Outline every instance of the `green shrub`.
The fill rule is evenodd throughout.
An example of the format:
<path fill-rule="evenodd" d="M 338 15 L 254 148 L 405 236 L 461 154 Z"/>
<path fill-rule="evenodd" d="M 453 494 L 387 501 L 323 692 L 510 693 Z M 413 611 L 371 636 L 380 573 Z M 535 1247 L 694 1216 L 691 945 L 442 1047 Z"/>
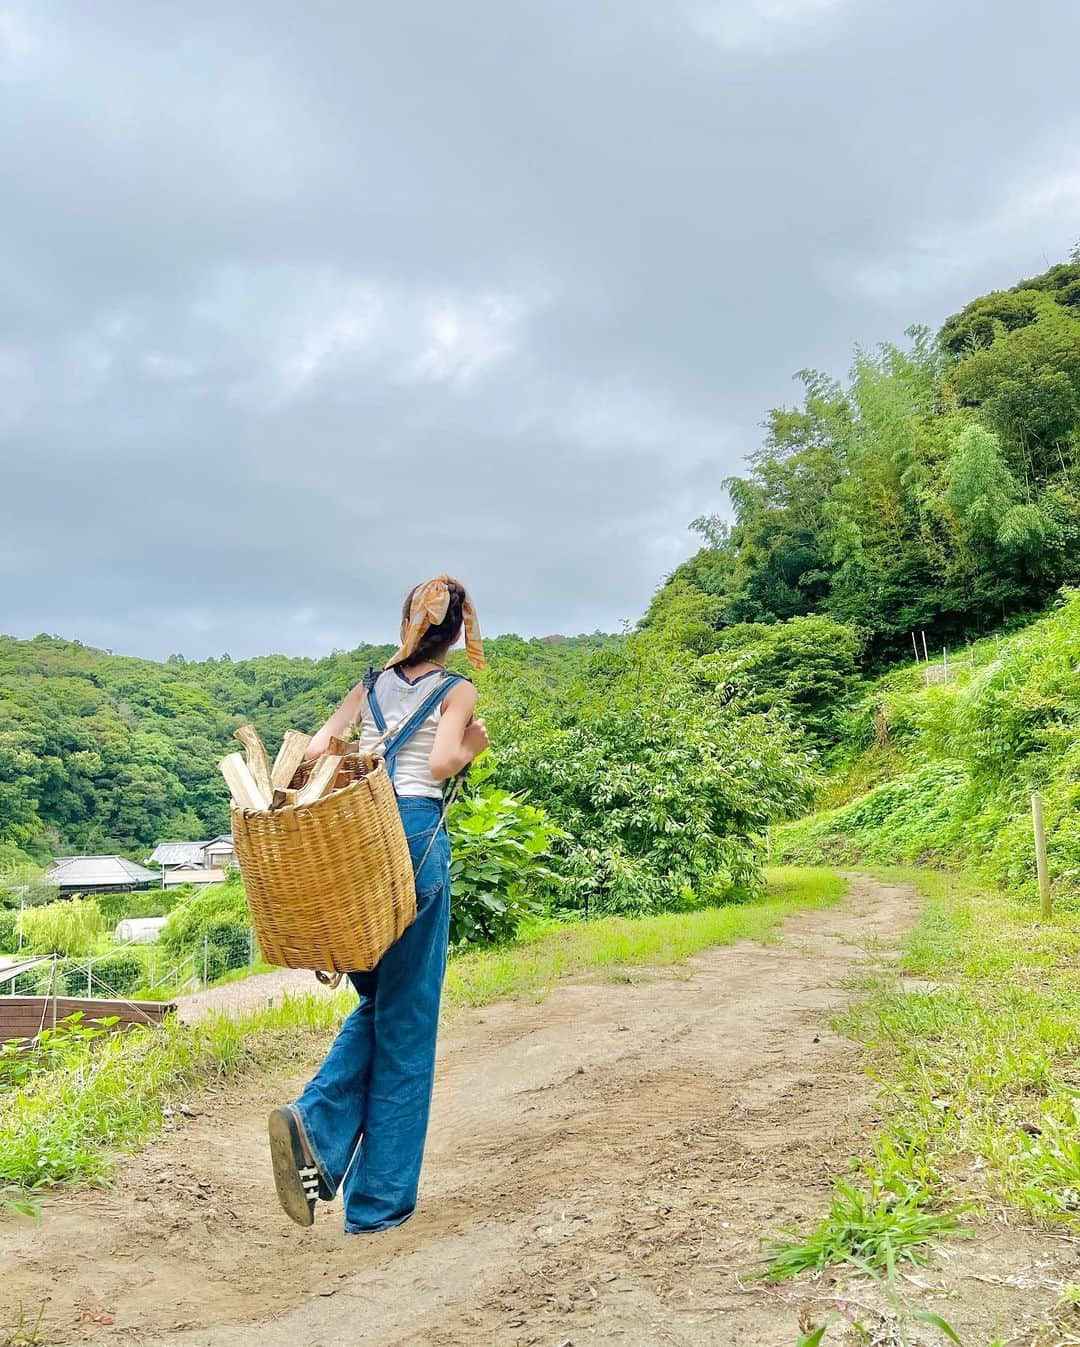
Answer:
<path fill-rule="evenodd" d="M 16 950 L 18 942 L 17 928 L 18 920 L 18 910 L 0 908 L 0 951 L 12 952 Z"/>
<path fill-rule="evenodd" d="M 238 874 L 224 882 L 195 892 L 172 911 L 162 931 L 159 943 L 164 954 L 179 960 L 192 955 L 196 957 L 196 971 L 202 976 L 205 968 L 206 978 L 213 980 L 231 969 L 247 966 L 252 956 L 251 917 L 242 883 Z"/>
<path fill-rule="evenodd" d="M 122 949 L 94 959 L 91 966 L 94 980 L 94 995 L 107 996 L 112 991 L 121 996 L 129 996 L 145 982 L 147 964 L 143 957 L 133 949 Z"/>
<path fill-rule="evenodd" d="M 41 964 L 16 978 L 16 994 L 45 996 L 54 992 L 60 996 L 85 997 L 88 991 L 87 958 L 62 958 L 55 961 L 55 984 L 52 963 Z M 89 960 L 92 975 L 91 994 L 107 998 L 114 992 L 121 997 L 129 996 L 146 981 L 146 962 L 135 950 L 119 950 Z"/>
<path fill-rule="evenodd" d="M 746 623 L 733 626 L 717 634 L 717 652 L 703 659 L 702 666 L 748 711 L 761 712 L 785 706 L 814 741 L 826 747 L 838 743 L 844 728 L 844 710 L 857 685 L 860 642 L 852 628 L 823 616 L 806 616 L 772 624 Z"/>
<path fill-rule="evenodd" d="M 40 907 L 24 909 L 19 920 L 24 950 L 28 953 L 53 953 L 76 956 L 92 953 L 104 938 L 106 929 L 102 911 L 95 900 L 73 898 L 60 900 Z"/>
<path fill-rule="evenodd" d="M 102 895 L 97 899 L 109 929 L 114 929 L 119 921 L 129 918 L 144 918 L 165 916 L 175 908 L 192 890 L 184 885 L 170 890 L 155 889 Z"/>
<path fill-rule="evenodd" d="M 556 882 L 549 864 L 551 842 L 559 831 L 546 822 L 544 812 L 488 784 L 461 796 L 447 816 L 452 842 L 452 887 L 451 940 L 453 944 L 512 939 L 524 917 L 542 912 L 541 896 Z"/>
<path fill-rule="evenodd" d="M 557 703 L 535 701 L 530 714 L 507 716 L 498 724 L 498 783 L 538 801 L 562 832 L 554 847 L 560 858 L 560 907 L 597 913 L 637 914 L 683 909 L 722 898 L 733 886 L 756 887 L 763 857 L 760 835 L 774 818 L 788 816 L 807 800 L 814 782 L 813 757 L 787 714 L 746 711 L 691 656 L 650 646 L 647 635 L 596 657 L 582 680 Z"/>

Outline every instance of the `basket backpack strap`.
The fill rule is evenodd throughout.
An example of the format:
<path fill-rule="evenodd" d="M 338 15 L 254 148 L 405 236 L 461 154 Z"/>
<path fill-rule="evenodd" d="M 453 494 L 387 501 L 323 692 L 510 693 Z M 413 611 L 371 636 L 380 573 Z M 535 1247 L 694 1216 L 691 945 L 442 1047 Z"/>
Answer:
<path fill-rule="evenodd" d="M 390 734 L 383 745 L 382 752 L 389 775 L 393 779 L 397 754 L 415 735 L 432 710 L 439 704 L 457 684 L 465 680 L 463 675 L 448 673 L 441 679 L 410 716 Z M 368 704 L 373 718 L 381 733 L 385 731 L 385 720 L 373 688 L 368 695 Z"/>

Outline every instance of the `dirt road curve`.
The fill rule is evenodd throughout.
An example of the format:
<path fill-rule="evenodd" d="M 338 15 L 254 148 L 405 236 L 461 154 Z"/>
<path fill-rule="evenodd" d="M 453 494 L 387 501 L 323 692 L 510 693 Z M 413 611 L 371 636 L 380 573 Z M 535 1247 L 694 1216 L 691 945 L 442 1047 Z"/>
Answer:
<path fill-rule="evenodd" d="M 916 911 L 912 893 L 855 877 L 843 906 L 791 920 L 775 945 L 740 944 L 703 954 L 686 969 L 627 980 L 560 986 L 543 1004 L 509 1003 L 456 1017 L 444 1037 L 421 1209 L 406 1226 L 378 1237 L 344 1237 L 337 1205 L 321 1208 L 313 1231 L 294 1228 L 278 1212 L 269 1176 L 264 1121 L 269 1105 L 292 1094 L 311 1063 L 298 1061 L 296 1080 L 260 1081 L 213 1098 L 206 1111 L 123 1166 L 115 1192 L 64 1196 L 39 1224 L 0 1224 L 0 1326 L 45 1302 L 45 1343 L 116 1342 L 174 1347 L 353 1347 L 362 1342 L 388 1347 L 584 1347 L 588 1344 L 795 1347 L 800 1309 L 821 1318 L 837 1288 L 830 1278 L 776 1291 L 749 1283 L 762 1234 L 819 1214 L 830 1182 L 876 1123 L 872 1096 L 854 1050 L 824 1027 L 846 995 L 841 983 L 867 961 L 886 958 Z M 1049 1311 L 1053 1279 L 1075 1247 L 989 1225 L 903 1287 L 913 1306 L 941 1313 L 982 1345 L 998 1323 L 1012 1335 Z"/>

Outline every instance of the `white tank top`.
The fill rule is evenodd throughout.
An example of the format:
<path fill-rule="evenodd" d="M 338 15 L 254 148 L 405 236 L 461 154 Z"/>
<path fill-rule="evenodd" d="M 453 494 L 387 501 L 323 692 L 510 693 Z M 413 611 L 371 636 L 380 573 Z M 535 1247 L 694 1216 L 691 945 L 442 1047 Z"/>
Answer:
<path fill-rule="evenodd" d="M 400 796 L 423 796 L 442 799 L 442 786 L 431 776 L 429 761 L 442 711 L 440 702 L 428 715 L 410 740 L 396 755 L 394 774 L 395 791 Z M 444 676 L 442 670 L 429 671 L 410 683 L 396 666 L 379 674 L 375 686 L 376 696 L 387 726 L 392 730 L 411 715 L 432 690 L 436 681 Z M 362 705 L 359 746 L 361 753 L 370 748 L 381 736 L 368 707 L 366 693 Z"/>

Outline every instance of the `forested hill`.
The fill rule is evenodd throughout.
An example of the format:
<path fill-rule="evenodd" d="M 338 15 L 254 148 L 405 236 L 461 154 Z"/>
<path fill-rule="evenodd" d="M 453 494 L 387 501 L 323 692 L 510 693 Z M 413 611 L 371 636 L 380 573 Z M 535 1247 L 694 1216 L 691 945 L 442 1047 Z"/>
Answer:
<path fill-rule="evenodd" d="M 769 622 L 817 612 L 855 626 L 874 658 L 908 648 L 912 629 L 926 629 L 936 649 L 1044 605 L 1061 585 L 1080 581 L 1080 247 L 1070 261 L 1013 287 L 977 298 L 945 323 L 939 335 L 912 328 L 907 347 L 884 345 L 872 352 L 857 350 L 847 382 L 804 370 L 802 404 L 769 412 L 763 445 L 749 456 L 749 472 L 726 482 L 736 513 L 731 527 L 712 515 L 695 522 L 706 544 L 659 589 L 645 621 L 672 630 L 692 648 L 708 650 L 717 629 L 743 622 Z"/>
<path fill-rule="evenodd" d="M 0 872 L 25 852 L 39 858 L 70 851 L 119 851 L 140 857 L 162 837 L 196 838 L 228 828 L 228 809 L 216 762 L 230 747 L 233 728 L 252 719 L 270 744 L 276 744 L 285 728 L 314 729 L 371 664 L 386 662 L 393 646 L 363 646 L 316 660 L 273 655 L 235 662 L 227 657 L 191 663 L 175 655 L 163 664 L 108 653 L 55 637 L 41 636 L 27 642 L 0 636 Z M 486 643 L 490 667 L 482 677 L 543 688 L 590 651 L 617 642 L 621 638 L 597 635 L 529 640 L 507 635 Z"/>

